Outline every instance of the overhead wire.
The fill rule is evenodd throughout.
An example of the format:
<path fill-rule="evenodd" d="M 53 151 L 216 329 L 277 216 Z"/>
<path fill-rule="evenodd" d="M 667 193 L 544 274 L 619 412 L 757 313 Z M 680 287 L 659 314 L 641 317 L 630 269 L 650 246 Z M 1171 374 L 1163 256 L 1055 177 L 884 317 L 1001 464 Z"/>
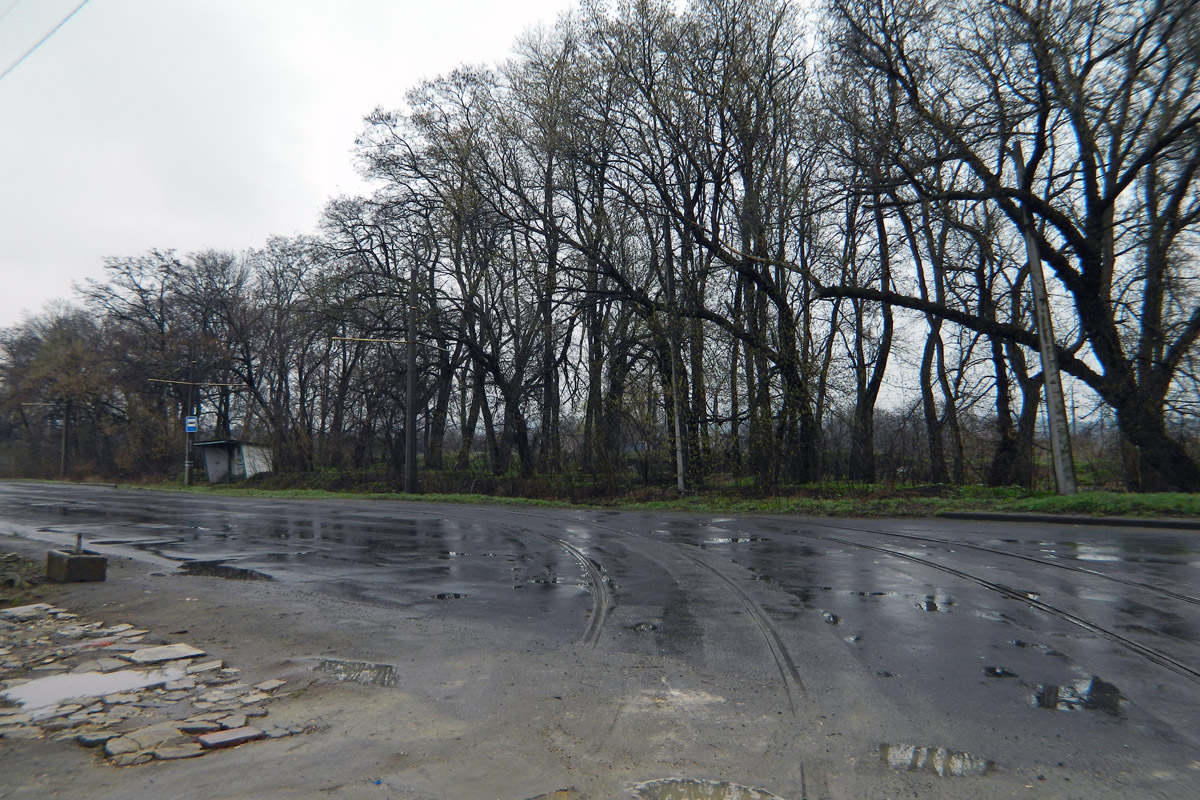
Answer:
<path fill-rule="evenodd" d="M 4 11 L 0 12 L 0 23 L 20 4 L 21 0 L 13 0 Z"/>
<path fill-rule="evenodd" d="M 62 19 L 47 33 L 37 42 L 24 53 L 12 64 L 0 74 L 1 81 L 51 37 L 60 29 L 77 13 L 90 1 L 88 0 L 82 0 L 73 10 Z M 5 12 L 5 16 L 16 4 L 15 3 Z"/>

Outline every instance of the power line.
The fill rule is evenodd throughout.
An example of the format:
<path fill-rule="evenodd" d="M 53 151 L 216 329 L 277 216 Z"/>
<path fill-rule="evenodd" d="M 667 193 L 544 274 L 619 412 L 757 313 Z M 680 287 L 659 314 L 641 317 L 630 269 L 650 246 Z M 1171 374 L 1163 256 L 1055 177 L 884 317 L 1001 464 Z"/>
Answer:
<path fill-rule="evenodd" d="M 10 73 L 60 29 L 79 11 L 86 5 L 89 0 L 84 0 L 77 6 L 45 35 L 23 54 L 0 75 L 0 81 Z"/>
<path fill-rule="evenodd" d="M 15 8 L 22 0 L 12 0 L 8 7 L 2 12 L 0 12 L 0 21 L 3 21 Z"/>

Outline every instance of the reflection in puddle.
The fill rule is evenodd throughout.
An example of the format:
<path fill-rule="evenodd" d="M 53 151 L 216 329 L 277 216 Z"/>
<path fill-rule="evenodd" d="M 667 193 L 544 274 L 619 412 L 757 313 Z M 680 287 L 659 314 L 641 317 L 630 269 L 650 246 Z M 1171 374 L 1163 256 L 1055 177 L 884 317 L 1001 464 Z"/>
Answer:
<path fill-rule="evenodd" d="M 933 595 L 927 595 L 924 599 L 916 604 L 916 607 L 927 612 L 950 612 L 954 602 L 951 598 L 944 596 L 939 598 Z"/>
<path fill-rule="evenodd" d="M 1112 684 L 1093 676 L 1079 681 L 1072 685 L 1059 686 L 1055 685 L 1039 685 L 1032 700 L 1037 707 L 1056 710 L 1069 711 L 1079 710 L 1100 711 L 1115 715 L 1119 713 L 1121 704 L 1125 699 L 1119 690 Z"/>
<path fill-rule="evenodd" d="M 1022 640 L 1010 640 L 1012 645 L 1022 649 L 1036 650 L 1041 652 L 1046 655 L 1066 660 L 1066 656 L 1048 645 L 1026 642 Z"/>
<path fill-rule="evenodd" d="M 983 668 L 984 675 L 994 678 L 1013 678 L 1018 677 L 1017 673 L 1007 668 L 1003 667 L 988 666 Z"/>
<path fill-rule="evenodd" d="M 394 687 L 397 682 L 397 675 L 396 668 L 392 665 L 363 662 L 321 659 L 315 669 L 328 674 L 333 680 L 383 687 Z"/>
<path fill-rule="evenodd" d="M 643 800 L 779 800 L 778 796 L 763 790 L 743 786 L 731 783 L 689 779 L 664 779 L 645 783 L 635 787 L 634 796 Z"/>
<path fill-rule="evenodd" d="M 1119 562 L 1123 560 L 1117 548 L 1101 546 L 1079 544 L 1076 549 L 1075 559 L 1083 561 L 1102 562 Z"/>
<path fill-rule="evenodd" d="M 121 670 L 107 673 L 89 672 L 75 674 L 57 675 L 36 679 L 7 690 L 0 695 L 8 700 L 19 704 L 36 719 L 38 710 L 52 711 L 63 700 L 78 698 L 89 698 L 154 686 L 183 678 L 187 670 L 182 666 L 172 666 L 161 669 L 151 670 Z"/>
<path fill-rule="evenodd" d="M 942 777 L 960 777 L 982 775 L 996 767 L 992 762 L 969 753 L 954 751 L 940 747 L 899 744 L 883 744 L 880 750 L 883 761 L 890 767 L 897 770 L 928 773 Z"/>
<path fill-rule="evenodd" d="M 701 549 L 716 545 L 741 544 L 768 541 L 761 537 L 720 537 L 718 538 L 712 538 L 698 544 Z"/>
<path fill-rule="evenodd" d="M 250 569 L 230 566 L 219 561 L 194 561 L 185 562 L 179 565 L 178 570 L 181 574 L 192 576 L 215 577 L 236 580 L 274 580 L 271 576 L 265 573 Z"/>

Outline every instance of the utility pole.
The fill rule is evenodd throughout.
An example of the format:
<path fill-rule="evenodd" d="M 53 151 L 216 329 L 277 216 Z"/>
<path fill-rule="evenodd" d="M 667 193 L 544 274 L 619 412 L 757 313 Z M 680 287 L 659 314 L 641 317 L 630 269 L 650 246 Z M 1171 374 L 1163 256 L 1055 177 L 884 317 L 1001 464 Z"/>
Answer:
<path fill-rule="evenodd" d="M 189 487 L 192 467 L 192 433 L 187 418 L 194 415 L 194 393 L 195 389 L 194 374 L 195 360 L 189 357 L 189 372 L 187 394 L 187 402 L 185 410 L 185 436 L 184 483 L 185 487 Z"/>
<path fill-rule="evenodd" d="M 681 495 L 685 492 L 685 464 L 680 395 L 677 364 L 677 317 L 671 232 L 668 222 L 664 227 L 665 243 L 665 275 L 668 311 L 668 356 L 670 360 L 670 379 L 672 394 L 677 481 L 677 488 Z"/>
<path fill-rule="evenodd" d="M 404 492 L 408 494 L 416 494 L 419 490 L 417 483 L 417 456 L 416 423 L 417 413 L 416 394 L 417 390 L 416 369 L 417 270 L 415 258 L 410 269 L 408 301 L 406 369 L 405 436 L 405 453 Z"/>
<path fill-rule="evenodd" d="M 417 409 L 415 400 L 417 391 L 416 368 L 416 323 L 417 319 L 416 268 L 414 267 L 410 275 L 408 302 L 407 327 L 408 331 L 406 339 L 391 339 L 368 337 L 352 337 L 340 336 L 330 337 L 332 341 L 339 341 L 402 344 L 406 344 L 406 373 L 405 440 L 405 462 L 403 488 L 405 493 L 415 494 L 421 492 L 417 478 L 417 450 L 416 427 Z M 446 349 L 429 343 L 422 343 L 423 346 L 441 350 Z"/>
<path fill-rule="evenodd" d="M 60 458 L 60 478 L 65 479 L 67 474 L 68 440 L 68 430 L 70 415 L 70 402 L 68 401 L 64 406 L 62 426 L 61 451 Z"/>
<path fill-rule="evenodd" d="M 1058 493 L 1062 495 L 1075 495 L 1077 488 L 1065 402 L 1053 333 L 1052 320 L 1044 274 L 1036 242 L 1034 225 L 1026 207 L 1022 201 L 1021 222 L 1030 270 L 1035 319 L 1042 367 L 1047 416 L 1053 462 Z M 1027 180 L 1025 164 L 1020 143 L 1016 142 L 1011 153 L 1022 189 L 1030 192 L 1033 180 Z"/>

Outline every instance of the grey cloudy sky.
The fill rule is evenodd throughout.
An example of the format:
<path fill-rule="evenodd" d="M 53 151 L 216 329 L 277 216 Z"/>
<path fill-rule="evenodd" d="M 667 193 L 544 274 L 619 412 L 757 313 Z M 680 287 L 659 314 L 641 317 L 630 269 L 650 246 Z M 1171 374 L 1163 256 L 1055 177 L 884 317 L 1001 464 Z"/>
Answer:
<path fill-rule="evenodd" d="M 101 277 L 103 256 L 133 256 L 156 247 L 185 253 L 206 247 L 239 250 L 262 245 L 268 236 L 311 232 L 328 197 L 363 190 L 349 155 L 363 116 L 376 106 L 399 107 L 408 88 L 464 63 L 496 64 L 506 58 L 516 37 L 529 26 L 552 23 L 559 13 L 576 5 L 570 0 L 92 0 L 0 83 L 0 327 L 9 327 L 55 298 L 71 299 L 73 283 Z M 0 73 L 78 6 L 80 0 L 0 0 Z"/>

